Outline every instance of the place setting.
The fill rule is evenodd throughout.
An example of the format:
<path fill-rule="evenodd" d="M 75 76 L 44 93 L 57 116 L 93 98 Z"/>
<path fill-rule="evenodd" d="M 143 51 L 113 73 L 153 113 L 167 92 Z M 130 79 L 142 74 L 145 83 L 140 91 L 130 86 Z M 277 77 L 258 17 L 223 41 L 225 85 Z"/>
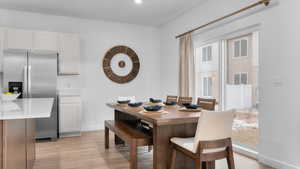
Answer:
<path fill-rule="evenodd" d="M 182 106 L 184 106 L 180 108 L 179 111 L 184 112 L 201 112 L 202 110 L 200 105 L 189 103 L 183 103 Z"/>

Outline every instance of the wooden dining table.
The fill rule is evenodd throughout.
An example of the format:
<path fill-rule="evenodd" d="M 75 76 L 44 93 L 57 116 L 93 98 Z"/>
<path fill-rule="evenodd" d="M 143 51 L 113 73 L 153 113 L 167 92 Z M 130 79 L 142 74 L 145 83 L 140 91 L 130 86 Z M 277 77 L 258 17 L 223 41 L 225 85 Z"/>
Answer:
<path fill-rule="evenodd" d="M 155 112 L 151 113 L 147 112 L 141 107 L 134 108 L 127 105 L 123 105 L 114 103 L 107 103 L 107 106 L 114 109 L 114 117 L 115 121 L 122 121 L 128 123 L 133 123 L 142 120 L 148 123 L 150 123 L 153 128 L 153 169 L 169 169 L 169 166 L 171 158 L 172 148 L 169 140 L 173 137 L 194 137 L 195 135 L 198 120 L 201 115 L 201 112 L 189 112 L 181 111 L 182 108 L 178 106 L 164 106 L 159 112 Z M 194 169 L 194 161 L 180 153 L 177 153 L 175 168 L 178 169 Z M 215 169 L 215 160 L 210 162 L 202 162 L 203 169 Z M 115 135 L 115 144 L 122 144 L 123 142 Z"/>

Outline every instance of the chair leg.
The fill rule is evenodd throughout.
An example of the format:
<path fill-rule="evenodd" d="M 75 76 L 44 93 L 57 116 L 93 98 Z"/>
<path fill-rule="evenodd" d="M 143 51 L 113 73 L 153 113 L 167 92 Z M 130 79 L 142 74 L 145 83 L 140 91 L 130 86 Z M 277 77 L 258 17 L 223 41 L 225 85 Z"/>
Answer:
<path fill-rule="evenodd" d="M 207 162 L 202 162 L 202 168 L 205 169 L 215 169 L 215 161 L 205 161 Z"/>
<path fill-rule="evenodd" d="M 228 166 L 229 169 L 235 169 L 235 166 L 233 152 L 232 147 L 229 147 L 228 150 L 227 162 Z"/>
<path fill-rule="evenodd" d="M 130 169 L 137 169 L 137 146 L 135 140 L 132 140 L 130 146 Z"/>
<path fill-rule="evenodd" d="M 175 169 L 176 157 L 177 150 L 173 148 L 172 153 L 171 161 L 170 168 L 171 169 Z"/>
<path fill-rule="evenodd" d="M 200 158 L 196 158 L 195 161 L 195 169 L 202 169 L 202 162 Z"/>
<path fill-rule="evenodd" d="M 109 147 L 109 130 L 106 126 L 105 128 L 105 149 L 108 149 Z"/>

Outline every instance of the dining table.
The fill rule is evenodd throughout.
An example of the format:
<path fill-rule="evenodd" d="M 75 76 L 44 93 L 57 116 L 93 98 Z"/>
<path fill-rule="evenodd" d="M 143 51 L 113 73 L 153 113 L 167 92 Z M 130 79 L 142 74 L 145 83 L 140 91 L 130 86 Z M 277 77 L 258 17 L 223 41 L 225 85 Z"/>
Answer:
<path fill-rule="evenodd" d="M 170 142 L 171 137 L 180 137 L 184 138 L 189 137 L 194 137 L 196 132 L 198 120 L 201 116 L 201 111 L 195 112 L 188 111 L 184 111 L 183 108 L 177 105 L 173 106 L 169 106 L 163 105 L 161 110 L 157 112 L 148 112 L 144 110 L 143 106 L 137 107 L 131 107 L 126 104 L 110 103 L 106 105 L 114 110 L 114 121 L 121 121 L 127 123 L 135 123 L 141 120 L 150 124 L 152 129 L 153 147 L 153 169 L 169 169 L 171 159 L 172 149 Z M 194 169 L 194 161 L 186 156 L 178 152 L 176 158 L 175 169 Z M 208 162 L 202 162 L 202 169 L 215 169 L 215 161 Z M 115 143 L 116 145 L 125 143 L 115 135 Z"/>

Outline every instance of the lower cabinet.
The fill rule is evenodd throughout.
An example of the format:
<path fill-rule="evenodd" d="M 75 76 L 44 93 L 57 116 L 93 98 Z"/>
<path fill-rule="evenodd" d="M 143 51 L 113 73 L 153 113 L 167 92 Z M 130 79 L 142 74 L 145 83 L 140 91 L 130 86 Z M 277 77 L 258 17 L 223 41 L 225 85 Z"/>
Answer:
<path fill-rule="evenodd" d="M 1 159 L 2 164 L 0 167 L 2 169 L 33 169 L 35 158 L 35 121 L 30 119 L 25 120 L 24 118 L 20 120 L 4 120 L 0 121 L 1 131 L 1 145 L 2 155 Z"/>
<path fill-rule="evenodd" d="M 81 117 L 82 119 L 81 110 L 81 98 L 77 96 L 60 96 L 59 101 L 59 131 L 60 137 L 80 136 L 81 128 Z"/>

